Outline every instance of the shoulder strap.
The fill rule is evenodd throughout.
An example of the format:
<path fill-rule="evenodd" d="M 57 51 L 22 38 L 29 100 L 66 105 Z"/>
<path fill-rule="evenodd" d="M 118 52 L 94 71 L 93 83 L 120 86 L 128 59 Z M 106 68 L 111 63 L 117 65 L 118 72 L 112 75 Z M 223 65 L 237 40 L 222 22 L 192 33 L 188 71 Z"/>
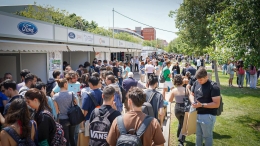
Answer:
<path fill-rule="evenodd" d="M 112 108 L 109 110 L 108 110 L 104 116 L 104 117 L 108 117 L 109 116 L 114 112 L 116 111 Z"/>
<path fill-rule="evenodd" d="M 14 139 L 17 144 L 18 144 L 21 139 L 20 137 L 14 129 L 10 127 L 6 127 L 2 129 L 4 130 Z"/>
<path fill-rule="evenodd" d="M 90 96 L 90 97 L 96 108 L 97 105 L 98 107 L 99 105 L 94 97 L 95 96 L 91 96 L 93 95 L 89 92 L 86 93 Z"/>
<path fill-rule="evenodd" d="M 99 116 L 100 114 L 99 109 L 97 108 L 95 108 L 94 111 L 95 116 Z"/>
<path fill-rule="evenodd" d="M 18 93 L 21 94 L 23 92 L 29 90 L 27 89 L 23 89 Z"/>
<path fill-rule="evenodd" d="M 117 123 L 120 134 L 123 135 L 127 134 L 127 132 L 123 122 L 123 116 L 121 115 L 117 117 Z"/>
<path fill-rule="evenodd" d="M 139 138 L 141 137 L 146 130 L 149 125 L 154 118 L 150 116 L 146 116 L 141 125 L 137 131 L 136 133 Z"/>
<path fill-rule="evenodd" d="M 156 91 L 152 93 L 147 102 L 149 102 L 150 103 L 156 93 Z"/>

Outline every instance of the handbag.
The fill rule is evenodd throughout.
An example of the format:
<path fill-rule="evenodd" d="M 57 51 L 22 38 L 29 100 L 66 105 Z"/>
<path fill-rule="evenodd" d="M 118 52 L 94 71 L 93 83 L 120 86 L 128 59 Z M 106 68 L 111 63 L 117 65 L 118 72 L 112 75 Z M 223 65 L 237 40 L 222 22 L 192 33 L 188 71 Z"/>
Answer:
<path fill-rule="evenodd" d="M 72 94 L 72 105 L 69 109 L 68 114 L 67 112 L 69 119 L 69 121 L 71 125 L 72 126 L 80 124 L 85 118 L 80 107 L 76 104 L 74 104 L 73 99 L 73 92 Z"/>
<path fill-rule="evenodd" d="M 191 103 L 190 102 L 188 97 L 186 93 L 186 87 L 185 89 L 185 98 L 183 98 L 184 108 L 184 112 L 189 112 L 190 110 Z"/>

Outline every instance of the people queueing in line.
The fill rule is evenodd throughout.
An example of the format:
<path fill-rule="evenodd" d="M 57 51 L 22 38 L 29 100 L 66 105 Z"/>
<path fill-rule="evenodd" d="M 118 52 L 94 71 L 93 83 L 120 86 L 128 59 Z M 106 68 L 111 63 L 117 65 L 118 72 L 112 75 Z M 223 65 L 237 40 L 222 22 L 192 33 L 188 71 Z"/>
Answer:
<path fill-rule="evenodd" d="M 198 110 L 196 140 L 196 144 L 200 145 L 204 139 L 206 145 L 213 143 L 212 129 L 215 122 L 216 109 L 219 105 L 219 88 L 214 84 L 211 90 L 211 82 L 207 77 L 207 73 L 205 69 L 200 67 L 198 71 L 189 63 L 185 63 L 185 68 L 180 72 L 179 64 L 175 64 L 176 71 L 175 76 L 173 76 L 171 70 L 175 56 L 180 63 L 185 57 L 181 55 L 171 55 L 167 54 L 158 56 L 153 54 L 144 60 L 136 58 L 130 64 L 129 60 L 125 62 L 115 60 L 111 61 L 103 60 L 94 59 L 92 67 L 87 61 L 80 67 L 81 77 L 79 72 L 73 70 L 69 64 L 64 65 L 64 76 L 58 71 L 53 71 L 53 77 L 56 81 L 45 84 L 42 82 L 36 82 L 39 78 L 27 69 L 22 70 L 20 74 L 23 82 L 18 85 L 12 79 L 11 74 L 8 73 L 3 76 L 5 80 L 0 84 L 2 94 L 10 99 L 3 98 L 0 104 L 0 108 L 2 108 L 3 116 L 0 115 L 0 123 L 10 127 L 19 120 L 7 123 L 9 114 L 12 115 L 15 110 L 8 110 L 12 103 L 17 104 L 16 100 L 26 100 L 28 106 L 36 111 L 34 116 L 29 113 L 28 117 L 35 120 L 39 131 L 37 145 L 50 145 L 55 131 L 55 120 L 59 121 L 63 128 L 67 144 L 72 146 L 77 144 L 78 139 L 79 125 L 71 126 L 68 121 L 67 111 L 71 107 L 71 103 L 78 104 L 82 108 L 85 118 L 83 126 L 85 130 L 84 136 L 90 140 L 90 145 L 98 144 L 91 136 L 90 124 L 99 116 L 105 116 L 109 111 L 108 118 L 111 125 L 106 132 L 108 133 L 107 139 L 102 140 L 113 146 L 120 138 L 120 133 L 117 127 L 119 121 L 117 117 L 123 114 L 123 122 L 127 131 L 132 128 L 138 130 L 145 117 L 140 107 L 151 98 L 150 104 L 152 105 L 155 116 L 141 138 L 143 145 L 154 143 L 159 146 L 165 142 L 161 129 L 165 114 L 164 108 L 165 92 L 171 90 L 169 102 L 175 101 L 175 115 L 179 122 L 177 136 L 181 146 L 185 140 L 185 136 L 181 135 L 180 131 L 183 121 L 184 113 L 181 109 L 183 105 L 183 98 L 187 95 L 191 95 L 190 99 L 192 106 Z M 245 75 L 245 70 L 243 66 L 243 62 L 240 61 L 235 65 L 230 61 L 227 66 L 227 73 L 230 74 L 229 85 L 233 87 L 232 82 L 235 72 L 237 72 L 239 87 L 243 87 L 243 75 Z M 256 88 L 257 68 L 252 65 L 247 69 L 249 82 L 251 88 Z M 211 131 L 207 136 L 203 129 L 203 122 L 208 122 L 208 116 L 213 119 L 209 126 Z M 163 90 L 162 94 L 155 90 L 159 87 L 158 81 L 161 73 L 165 79 L 165 83 L 163 83 Z M 134 71 L 140 71 L 140 75 L 141 82 L 134 79 L 134 74 L 131 70 L 130 65 L 135 66 Z M 198 58 L 196 65 L 202 66 L 203 60 Z M 51 93 L 49 97 L 47 90 L 50 84 Z M 146 83 L 146 88 L 142 83 L 146 81 L 142 78 L 147 78 Z M 123 91 L 126 99 L 123 103 Z M 24 135 L 23 138 L 28 138 L 28 135 Z M 10 142 L 16 142 L 13 138 Z M 147 88 L 145 92 L 141 90 Z M 198 93 L 203 91 L 203 95 Z M 100 114 L 95 114 L 96 110 Z M 17 88 L 19 88 L 20 96 Z M 17 133 L 22 136 L 18 131 Z M 173 79 L 174 85 L 172 84 Z"/>

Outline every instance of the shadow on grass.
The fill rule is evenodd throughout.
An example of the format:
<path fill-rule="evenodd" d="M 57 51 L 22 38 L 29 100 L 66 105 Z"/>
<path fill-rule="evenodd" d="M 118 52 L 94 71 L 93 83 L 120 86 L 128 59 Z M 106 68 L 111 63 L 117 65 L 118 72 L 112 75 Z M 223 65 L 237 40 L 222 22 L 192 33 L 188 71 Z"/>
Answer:
<path fill-rule="evenodd" d="M 185 141 L 186 145 L 187 146 L 194 146 L 196 144 L 194 143 L 189 141 Z"/>
<path fill-rule="evenodd" d="M 213 138 L 216 139 L 228 139 L 233 138 L 229 135 L 222 135 L 218 133 L 214 132 L 213 133 Z"/>
<path fill-rule="evenodd" d="M 251 118 L 250 116 L 246 115 L 244 116 L 240 116 L 236 118 L 236 121 L 240 123 L 242 123 L 251 128 L 260 136 L 260 132 L 259 134 L 260 128 L 259 129 L 260 125 L 260 120 L 258 119 Z"/>
<path fill-rule="evenodd" d="M 221 84 L 221 92 L 222 96 L 227 96 L 235 98 L 253 97 L 258 98 L 260 97 L 259 94 L 260 96 L 260 91 L 259 89 L 255 90 L 257 89 L 252 89 L 247 87 L 241 88 L 236 87 L 232 87 L 222 86 Z"/>

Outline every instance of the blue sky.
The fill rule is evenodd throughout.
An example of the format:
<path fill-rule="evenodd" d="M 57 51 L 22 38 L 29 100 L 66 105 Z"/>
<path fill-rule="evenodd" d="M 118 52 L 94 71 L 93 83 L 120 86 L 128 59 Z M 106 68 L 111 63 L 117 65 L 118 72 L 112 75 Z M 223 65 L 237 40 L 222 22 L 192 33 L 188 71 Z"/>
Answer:
<path fill-rule="evenodd" d="M 23 5 L 36 3 L 42 5 L 51 5 L 56 8 L 65 9 L 70 13 L 74 13 L 80 16 L 89 21 L 93 20 L 98 23 L 99 26 L 107 28 L 113 26 L 113 15 L 112 10 L 113 8 L 117 11 L 129 17 L 149 25 L 170 31 L 177 32 L 178 30 L 175 26 L 175 19 L 168 17 L 169 11 L 178 9 L 183 0 L 0 0 L 0 6 L 11 5 Z M 135 27 L 141 26 L 142 28 L 147 27 L 143 25 L 128 19 L 120 15 L 115 13 L 114 16 L 114 26 L 117 27 L 135 29 Z M 164 39 L 169 41 L 177 37 L 177 34 L 156 30 L 157 38 Z"/>

